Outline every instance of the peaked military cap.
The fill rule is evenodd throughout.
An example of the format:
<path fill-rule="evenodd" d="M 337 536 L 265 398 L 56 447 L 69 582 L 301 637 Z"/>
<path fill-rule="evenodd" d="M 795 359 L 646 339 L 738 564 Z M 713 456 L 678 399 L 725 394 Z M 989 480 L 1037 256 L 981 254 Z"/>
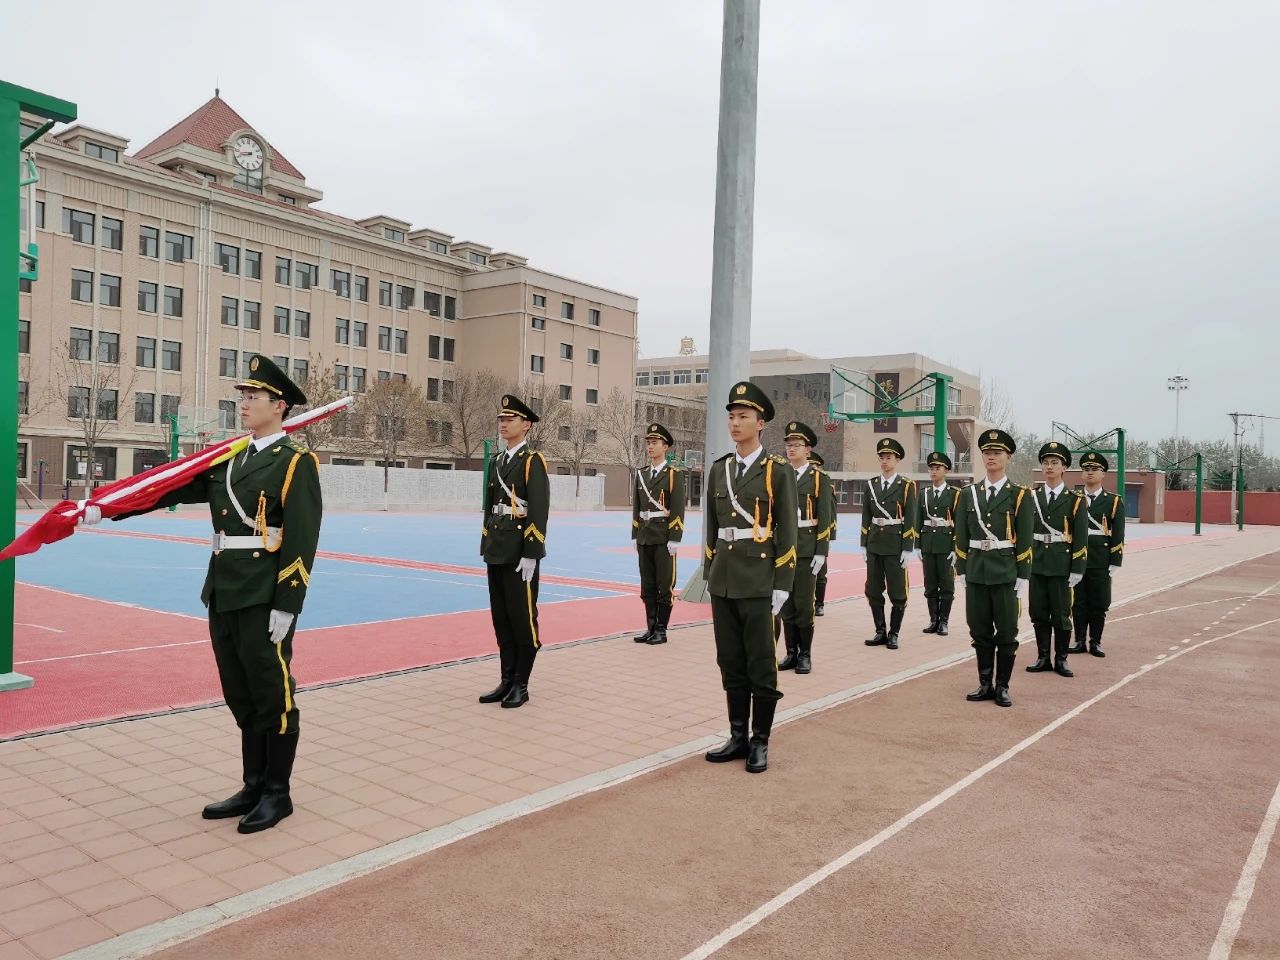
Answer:
<path fill-rule="evenodd" d="M 982 433 L 979 443 L 980 450 L 985 451 L 991 449 L 1004 451 L 1012 455 L 1016 450 L 1016 445 L 1011 435 L 1002 429 L 992 429 Z"/>
<path fill-rule="evenodd" d="M 900 459 L 905 458 L 905 450 L 901 443 L 894 439 L 890 438 L 883 438 L 876 444 L 876 450 L 877 456 L 886 452 L 895 454 Z"/>
<path fill-rule="evenodd" d="M 1072 463 L 1072 456 L 1066 445 L 1056 441 L 1050 441 L 1042 446 L 1039 451 L 1038 456 L 1039 461 L 1042 462 L 1049 456 L 1055 456 L 1063 460 L 1065 466 L 1070 467 Z"/>
<path fill-rule="evenodd" d="M 758 410 L 766 422 L 771 421 L 775 413 L 774 406 L 764 391 L 749 380 L 739 382 L 731 388 L 726 410 L 730 410 L 736 406 L 743 406 Z"/>
<path fill-rule="evenodd" d="M 819 454 L 817 452 L 811 451 L 807 458 L 810 463 L 817 466 L 823 466 L 825 462 L 824 458 Z"/>
<path fill-rule="evenodd" d="M 669 446 L 673 444 L 674 440 L 672 435 L 665 427 L 658 423 L 654 422 L 648 425 L 645 439 L 658 439 L 663 441 Z"/>
<path fill-rule="evenodd" d="M 258 389 L 265 390 L 272 394 L 274 399 L 280 399 L 290 406 L 298 406 L 307 404 L 306 396 L 273 360 L 263 355 L 253 354 L 249 364 L 249 376 L 234 385 L 236 389 Z"/>
<path fill-rule="evenodd" d="M 532 423 L 539 423 L 539 416 L 517 396 L 506 394 L 501 397 L 501 403 L 500 416 L 518 416 Z"/>
<path fill-rule="evenodd" d="M 950 471 L 953 467 L 952 461 L 947 454 L 937 451 L 933 451 L 928 454 L 926 462 L 929 467 L 936 464 L 946 467 Z"/>
<path fill-rule="evenodd" d="M 803 440 L 805 444 L 811 447 L 816 446 L 817 440 L 817 434 L 810 426 L 798 421 L 791 421 L 788 426 L 783 440 L 799 439 Z"/>
<path fill-rule="evenodd" d="M 1101 468 L 1104 472 L 1109 470 L 1109 462 L 1103 455 L 1095 451 L 1089 451 L 1082 455 L 1080 459 L 1080 465 L 1081 469 L 1091 466 Z"/>

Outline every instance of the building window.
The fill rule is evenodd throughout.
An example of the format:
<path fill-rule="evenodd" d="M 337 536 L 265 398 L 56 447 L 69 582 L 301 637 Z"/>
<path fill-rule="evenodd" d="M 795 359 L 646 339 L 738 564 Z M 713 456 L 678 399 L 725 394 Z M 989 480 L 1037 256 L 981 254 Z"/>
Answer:
<path fill-rule="evenodd" d="M 168 371 L 181 371 L 181 364 L 182 346 L 181 342 L 165 340 L 162 343 L 162 369 Z"/>
<path fill-rule="evenodd" d="M 26 354 L 30 352 L 30 321 L 25 319 L 19 319 L 19 325 L 18 348 L 20 354 Z"/>
<path fill-rule="evenodd" d="M 85 270 L 73 269 L 71 273 L 71 300 L 82 302 L 92 302 L 93 296 L 93 273 Z"/>
<path fill-rule="evenodd" d="M 390 307 L 392 304 L 393 284 L 389 281 L 380 281 L 379 288 L 379 306 Z"/>
<path fill-rule="evenodd" d="M 456 342 L 454 338 L 445 337 L 443 341 L 443 360 L 446 362 L 455 362 L 455 350 Z"/>
<path fill-rule="evenodd" d="M 601 322 L 601 310 L 594 308 L 589 308 L 589 324 L 595 326 L 600 326 Z"/>
<path fill-rule="evenodd" d="M 384 351 L 390 352 L 391 348 L 391 328 L 388 326 L 379 326 L 378 331 L 378 349 Z"/>
<path fill-rule="evenodd" d="M 331 289 L 339 296 L 345 298 L 350 298 L 350 273 L 345 271 L 331 270 Z"/>
<path fill-rule="evenodd" d="M 274 308 L 274 333 L 288 336 L 290 315 L 288 307 L 278 306 Z"/>
<path fill-rule="evenodd" d="M 407 310 L 414 306 L 416 299 L 416 291 L 414 288 L 405 286 L 398 286 L 397 290 L 398 298 L 398 305 L 400 310 Z"/>
<path fill-rule="evenodd" d="M 166 422 L 170 422 L 170 419 L 177 416 L 181 400 L 180 396 L 172 395 L 161 395 L 160 416 Z"/>
<path fill-rule="evenodd" d="M 98 389 L 97 394 L 97 413 L 98 419 L 103 420 L 113 421 L 118 419 L 118 391 L 114 389 Z"/>
<path fill-rule="evenodd" d="M 561 317 L 563 319 L 572 320 L 574 317 L 574 304 L 566 301 L 562 302 Z"/>
<path fill-rule="evenodd" d="M 433 378 L 429 377 L 427 381 L 427 400 L 431 402 L 435 402 L 440 400 L 440 382 L 439 378 Z"/>
<path fill-rule="evenodd" d="M 398 242 L 405 242 L 405 234 L 403 230 L 387 227 L 383 227 L 384 238 Z"/>
<path fill-rule="evenodd" d="M 589 365 L 599 365 L 600 361 L 600 350 L 595 348 L 588 348 L 588 352 L 587 361 Z"/>
<path fill-rule="evenodd" d="M 585 400 L 588 405 L 598 405 L 598 394 L 599 392 L 597 388 L 587 388 L 585 392 Z"/>
<path fill-rule="evenodd" d="M 636 387 L 649 386 L 650 384 L 650 375 L 648 371 L 637 371 L 636 378 Z"/>
<path fill-rule="evenodd" d="M 531 328 L 537 330 L 545 330 L 546 326 L 546 322 L 545 318 L 537 316 L 531 316 Z"/>
<path fill-rule="evenodd" d="M 652 376 L 652 384 L 655 386 L 671 384 L 671 372 L 669 371 L 653 371 Z"/>
<path fill-rule="evenodd" d="M 94 236 L 95 219 L 93 214 L 63 207 L 63 232 L 70 235 L 74 242 L 93 244 Z"/>
<path fill-rule="evenodd" d="M 339 344 L 348 344 L 350 341 L 350 320 L 338 318 L 335 322 L 335 342 Z"/>
<path fill-rule="evenodd" d="M 235 400 L 221 400 L 218 405 L 219 413 L 219 427 L 225 430 L 235 430 L 237 426 L 237 404 Z"/>
<path fill-rule="evenodd" d="M 99 362 L 115 364 L 119 363 L 119 333 L 103 331 L 98 332 L 98 358 Z"/>
<path fill-rule="evenodd" d="M 158 289 L 155 283 L 140 280 L 138 294 L 138 311 L 153 314 L 157 312 L 157 303 Z"/>
<path fill-rule="evenodd" d="M 86 361 L 91 359 L 92 332 L 88 329 L 71 327 L 69 338 L 69 355 L 71 359 Z"/>
<path fill-rule="evenodd" d="M 237 350 L 228 348 L 221 348 L 219 352 L 219 377 L 232 378 L 236 377 L 237 367 Z"/>
<path fill-rule="evenodd" d="M 444 299 L 444 319 L 449 320 L 456 320 L 456 298 L 446 295 Z"/>
<path fill-rule="evenodd" d="M 546 296 L 544 295 L 536 293 L 532 295 L 532 303 L 534 307 L 541 308 L 545 308 L 546 304 Z"/>
<path fill-rule="evenodd" d="M 283 371 L 288 372 L 289 361 L 288 357 L 280 355 L 275 355 L 272 359 L 275 364 Z"/>
<path fill-rule="evenodd" d="M 45 201 L 37 201 L 36 206 L 36 225 L 38 229 L 45 229 Z"/>
<path fill-rule="evenodd" d="M 680 370 L 674 370 L 673 380 L 673 384 L 679 385 L 692 383 L 692 370 L 688 369 Z"/>
<path fill-rule="evenodd" d="M 584 439 L 587 444 L 594 444 L 598 442 L 598 430 L 590 428 L 585 431 Z"/>
<path fill-rule="evenodd" d="M 216 245 L 216 259 L 224 274 L 239 275 L 240 249 L 236 246 L 220 243 Z"/>
<path fill-rule="evenodd" d="M 352 367 L 351 376 L 351 389 L 355 392 L 364 392 L 366 388 L 366 368 L 356 367 Z"/>
<path fill-rule="evenodd" d="M 695 371 L 694 382 L 698 384 L 709 383 L 709 368 L 697 368 Z"/>
<path fill-rule="evenodd" d="M 231 297 L 223 296 L 221 302 L 221 324 L 230 327 L 238 326 L 239 320 L 239 303 L 237 299 Z"/>
<path fill-rule="evenodd" d="M 559 396 L 561 400 L 568 401 L 572 400 L 572 386 L 564 384 L 559 385 Z"/>
<path fill-rule="evenodd" d="M 18 383 L 18 412 L 21 416 L 29 414 L 29 382 L 20 380 Z M 19 475 L 25 475 L 25 467 L 20 464 L 19 469 Z M 22 449 L 22 445 L 20 445 L 20 453 L 25 453 Z"/>
<path fill-rule="evenodd" d="M 560 347 L 560 358 L 564 360 L 572 360 L 574 356 L 573 347 L 571 344 L 561 342 Z"/>
<path fill-rule="evenodd" d="M 424 291 L 424 309 L 432 316 L 440 316 L 441 306 L 441 293 L 430 291 Z"/>
<path fill-rule="evenodd" d="M 309 361 L 301 359 L 293 361 L 293 378 L 296 383 L 301 384 L 305 383 L 309 376 Z"/>
<path fill-rule="evenodd" d="M 377 370 L 377 381 L 389 381 L 391 376 L 390 371 L 384 370 Z"/>
<path fill-rule="evenodd" d="M 352 330 L 352 344 L 357 347 L 367 347 L 367 323 L 362 321 L 353 321 Z"/>
<path fill-rule="evenodd" d="M 246 300 L 243 304 L 243 325 L 246 330 L 260 330 L 261 326 L 260 317 L 260 303 Z"/>
<path fill-rule="evenodd" d="M 306 290 L 310 290 L 318 285 L 318 266 L 298 261 L 295 265 L 296 286 L 300 289 Z"/>
<path fill-rule="evenodd" d="M 449 247 L 447 243 L 436 240 L 429 240 L 429 248 L 431 252 L 439 254 L 448 255 L 449 251 Z"/>
<path fill-rule="evenodd" d="M 156 227 L 141 226 L 139 238 L 139 253 L 141 257 L 158 258 L 159 254 L 159 231 Z"/>
<path fill-rule="evenodd" d="M 248 380 L 253 375 L 252 364 L 253 356 L 250 352 L 246 351 L 241 354 L 241 379 Z"/>
<path fill-rule="evenodd" d="M 244 277 L 252 279 L 261 280 L 261 251 L 244 250 Z"/>
<path fill-rule="evenodd" d="M 560 441 L 569 441 L 572 437 L 572 429 L 570 425 L 565 424 L 559 426 L 558 434 Z"/>
<path fill-rule="evenodd" d="M 105 307 L 121 307 L 121 277 L 101 274 L 99 278 L 99 302 Z"/>
<path fill-rule="evenodd" d="M 486 265 L 488 261 L 486 256 L 477 252 L 470 252 L 469 257 L 471 263 L 481 265 Z"/>
<path fill-rule="evenodd" d="M 136 423 L 155 423 L 155 393 L 135 393 L 135 402 L 134 419 Z"/>
<path fill-rule="evenodd" d="M 455 398 L 455 381 L 447 379 L 441 381 L 441 397 L 444 402 L 453 402 Z"/>
<path fill-rule="evenodd" d="M 89 401 L 90 391 L 88 387 L 78 386 L 71 386 L 68 391 L 68 398 L 67 417 L 75 419 L 88 417 L 89 413 Z"/>
<path fill-rule="evenodd" d="M 183 316 L 183 290 L 179 287 L 166 286 L 164 292 L 164 312 L 166 316 L 175 317 L 179 318 Z"/>
<path fill-rule="evenodd" d="M 31 280 L 19 277 L 19 293 L 31 294 L 33 291 L 33 285 Z"/>
<path fill-rule="evenodd" d="M 369 281 L 367 276 L 355 276 L 355 299 L 361 302 L 368 302 L 368 287 Z"/>
<path fill-rule="evenodd" d="M 294 310 L 294 336 L 301 338 L 309 338 L 310 332 L 310 315 L 308 311 Z"/>
<path fill-rule="evenodd" d="M 545 364 L 545 358 L 540 355 L 531 355 L 530 369 L 532 373 L 540 374 L 544 372 Z"/>
<path fill-rule="evenodd" d="M 121 220 L 104 216 L 101 222 L 101 243 L 104 248 L 119 251 L 123 249 L 123 224 Z"/>
<path fill-rule="evenodd" d="M 288 205 L 295 206 L 297 205 L 297 201 L 295 197 L 290 196 L 283 194 L 278 194 L 278 200 Z"/>
<path fill-rule="evenodd" d="M 277 285 L 289 286 L 292 269 L 292 261 L 288 258 L 276 257 L 276 262 L 275 281 Z"/>
<path fill-rule="evenodd" d="M 408 330 L 395 330 L 395 352 L 398 354 L 408 354 Z"/>
<path fill-rule="evenodd" d="M 336 389 L 344 391 L 348 389 L 348 383 L 349 377 L 348 366 L 343 364 L 335 364 L 335 370 L 334 385 Z"/>
<path fill-rule="evenodd" d="M 263 192 L 263 171 L 261 167 L 256 170 L 250 170 L 240 169 L 233 179 L 233 187 L 261 196 Z"/>
<path fill-rule="evenodd" d="M 156 339 L 149 337 L 136 337 L 136 354 L 135 365 L 140 368 L 154 369 L 156 365 Z"/>
<path fill-rule="evenodd" d="M 167 261 L 175 263 L 182 263 L 193 258 L 194 242 L 193 237 L 173 232 L 165 232 L 165 254 Z"/>
<path fill-rule="evenodd" d="M 87 156 L 115 163 L 119 163 L 119 152 L 117 149 L 91 142 L 85 142 L 85 152 Z"/>
<path fill-rule="evenodd" d="M 438 335 L 429 335 L 429 359 L 440 359 L 441 355 L 441 337 Z"/>
<path fill-rule="evenodd" d="M 404 383 L 407 382 L 407 373 L 397 372 L 392 375 L 392 379 L 398 382 Z"/>

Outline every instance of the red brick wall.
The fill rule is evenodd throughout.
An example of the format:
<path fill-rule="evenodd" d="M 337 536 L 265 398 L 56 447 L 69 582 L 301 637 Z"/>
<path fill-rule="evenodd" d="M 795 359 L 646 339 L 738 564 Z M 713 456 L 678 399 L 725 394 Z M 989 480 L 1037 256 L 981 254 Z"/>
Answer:
<path fill-rule="evenodd" d="M 1280 493 L 1256 492 L 1245 492 L 1244 514 L 1246 525 L 1280 525 Z M 1172 522 L 1195 522 L 1195 492 L 1191 491 L 1166 491 L 1165 496 L 1165 520 Z M 1231 522 L 1230 510 L 1231 496 L 1229 491 L 1206 491 L 1203 498 L 1202 523 L 1226 524 Z"/>

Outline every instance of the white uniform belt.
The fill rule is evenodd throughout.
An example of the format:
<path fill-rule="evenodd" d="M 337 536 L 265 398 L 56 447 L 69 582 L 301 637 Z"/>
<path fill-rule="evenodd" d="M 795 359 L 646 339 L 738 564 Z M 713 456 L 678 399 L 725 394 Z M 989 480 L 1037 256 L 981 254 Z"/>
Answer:
<path fill-rule="evenodd" d="M 260 549 L 264 547 L 262 534 L 245 536 L 230 536 L 220 532 L 214 532 L 211 538 L 211 547 L 214 552 L 229 549 Z M 268 542 L 278 544 L 282 528 L 268 527 L 266 531 Z"/>
<path fill-rule="evenodd" d="M 641 511 L 639 515 L 640 519 L 644 521 L 666 518 L 670 515 L 668 510 L 653 510 L 651 511 Z"/>
<path fill-rule="evenodd" d="M 1005 540 L 980 539 L 982 540 L 970 540 L 970 548 L 974 550 L 987 551 L 1001 549 L 1012 549 L 1015 545 L 1013 541 Z"/>
<path fill-rule="evenodd" d="M 731 542 L 736 540 L 757 539 L 753 534 L 752 528 L 740 528 L 733 527 L 729 528 L 719 528 L 717 534 L 719 539 Z M 771 538 L 772 534 L 772 530 L 761 530 L 759 538 L 760 542 Z"/>
<path fill-rule="evenodd" d="M 1059 531 L 1051 531 L 1044 533 L 1037 533 L 1033 534 L 1033 539 L 1040 542 L 1048 544 L 1054 543 L 1067 542 L 1067 536 Z"/>
<path fill-rule="evenodd" d="M 527 516 L 527 508 L 518 506 L 513 509 L 509 504 L 495 504 L 492 509 L 492 513 L 496 515 L 509 516 L 520 518 Z"/>
<path fill-rule="evenodd" d="M 802 519 L 797 522 L 798 528 L 811 528 L 816 527 L 817 520 L 806 519 Z"/>
<path fill-rule="evenodd" d="M 1092 530 L 1092 528 L 1089 532 L 1089 536 L 1109 537 L 1111 532 L 1103 530 Z"/>
<path fill-rule="evenodd" d="M 954 527 L 953 521 L 945 518 L 933 517 L 924 517 L 924 525 L 928 527 Z"/>
<path fill-rule="evenodd" d="M 899 518 L 894 519 L 886 518 L 872 517 L 871 521 L 873 525 L 884 527 L 897 525 L 901 525 L 903 523 L 903 519 Z"/>

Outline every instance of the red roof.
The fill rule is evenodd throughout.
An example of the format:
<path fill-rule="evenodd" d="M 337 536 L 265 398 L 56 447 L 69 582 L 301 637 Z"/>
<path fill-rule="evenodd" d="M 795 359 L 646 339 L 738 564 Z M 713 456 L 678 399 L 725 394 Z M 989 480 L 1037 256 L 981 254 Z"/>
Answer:
<path fill-rule="evenodd" d="M 235 131 L 254 128 L 217 95 L 194 112 L 162 134 L 135 154 L 138 159 L 145 159 L 182 144 L 188 144 L 220 154 L 223 145 Z M 282 154 L 268 143 L 266 147 L 274 168 L 287 175 L 300 179 L 306 179 Z"/>

